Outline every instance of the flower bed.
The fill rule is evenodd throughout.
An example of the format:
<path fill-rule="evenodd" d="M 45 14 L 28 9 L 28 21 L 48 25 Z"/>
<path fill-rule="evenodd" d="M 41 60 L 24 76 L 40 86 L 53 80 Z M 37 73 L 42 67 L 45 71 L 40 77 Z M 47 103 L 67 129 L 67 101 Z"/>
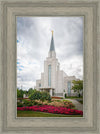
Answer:
<path fill-rule="evenodd" d="M 52 96 L 53 99 L 62 99 L 63 97 Z"/>
<path fill-rule="evenodd" d="M 74 109 L 70 109 L 63 107 L 56 107 L 48 105 L 43 105 L 41 106 L 37 106 L 23 107 L 17 107 L 17 110 L 20 111 L 30 111 L 28 110 L 33 111 L 37 111 L 50 113 L 61 114 L 74 115 L 83 115 L 83 111 L 76 110 Z"/>
<path fill-rule="evenodd" d="M 51 101 L 53 102 L 49 103 L 49 105 L 57 107 L 62 107 L 71 108 L 75 107 L 73 103 L 72 105 L 72 102 L 62 101 L 57 102 L 59 101 Z"/>

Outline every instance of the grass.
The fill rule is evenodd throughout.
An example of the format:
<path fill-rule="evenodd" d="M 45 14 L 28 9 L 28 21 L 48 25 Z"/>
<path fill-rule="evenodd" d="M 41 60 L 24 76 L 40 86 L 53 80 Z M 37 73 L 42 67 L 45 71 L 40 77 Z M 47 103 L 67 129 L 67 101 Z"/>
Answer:
<path fill-rule="evenodd" d="M 82 115 L 69 115 L 57 114 L 47 113 L 43 112 L 31 111 L 17 111 L 17 117 L 82 117 Z"/>

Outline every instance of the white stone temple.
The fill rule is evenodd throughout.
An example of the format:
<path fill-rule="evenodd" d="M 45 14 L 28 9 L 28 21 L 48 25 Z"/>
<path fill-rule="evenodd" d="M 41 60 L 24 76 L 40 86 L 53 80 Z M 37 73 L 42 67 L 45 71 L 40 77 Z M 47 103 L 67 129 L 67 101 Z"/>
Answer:
<path fill-rule="evenodd" d="M 35 89 L 43 91 L 45 91 L 49 92 L 51 96 L 58 96 L 63 97 L 66 92 L 67 96 L 75 96 L 76 94 L 72 89 L 71 91 L 72 86 L 72 82 L 73 80 L 77 80 L 75 76 L 69 76 L 62 70 L 60 70 L 60 62 L 59 64 L 57 57 L 56 59 L 56 54 L 55 49 L 53 35 L 53 30 L 52 32 L 52 36 L 51 40 L 50 49 L 48 53 L 48 56 L 44 62 L 44 71 L 45 72 L 41 73 L 41 79 L 37 80 L 36 79 L 36 84 Z"/>

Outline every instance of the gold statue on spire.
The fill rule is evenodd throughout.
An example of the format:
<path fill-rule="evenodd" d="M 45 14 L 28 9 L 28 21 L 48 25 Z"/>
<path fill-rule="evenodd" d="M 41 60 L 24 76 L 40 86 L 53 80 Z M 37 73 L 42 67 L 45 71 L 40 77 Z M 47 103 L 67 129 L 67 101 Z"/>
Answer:
<path fill-rule="evenodd" d="M 53 32 L 54 32 L 53 30 L 51 31 L 52 33 L 53 36 Z"/>

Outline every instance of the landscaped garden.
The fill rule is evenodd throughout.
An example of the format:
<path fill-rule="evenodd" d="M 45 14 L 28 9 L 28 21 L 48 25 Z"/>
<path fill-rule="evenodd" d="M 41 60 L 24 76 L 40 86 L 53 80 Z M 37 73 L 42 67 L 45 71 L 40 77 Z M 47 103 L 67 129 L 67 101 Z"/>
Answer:
<path fill-rule="evenodd" d="M 65 100 L 59 97 L 53 97 L 51 98 L 49 94 L 50 93 L 37 91 L 36 90 L 28 96 L 30 97 L 28 98 L 22 98 L 24 99 L 20 98 L 19 97 L 17 104 L 17 116 L 20 117 L 74 117 L 79 116 L 79 117 L 83 115 L 83 111 L 78 110 L 76 109 L 74 104 L 70 101 L 69 100 Z"/>
<path fill-rule="evenodd" d="M 39 106 L 35 105 L 37 106 L 33 106 L 19 107 L 16 109 L 19 111 L 37 111 L 50 113 L 57 114 L 61 114 L 74 115 L 83 115 L 83 112 L 78 110 L 66 108 L 67 107 L 56 107 L 58 106 L 54 107 L 56 106 L 44 105 Z"/>

